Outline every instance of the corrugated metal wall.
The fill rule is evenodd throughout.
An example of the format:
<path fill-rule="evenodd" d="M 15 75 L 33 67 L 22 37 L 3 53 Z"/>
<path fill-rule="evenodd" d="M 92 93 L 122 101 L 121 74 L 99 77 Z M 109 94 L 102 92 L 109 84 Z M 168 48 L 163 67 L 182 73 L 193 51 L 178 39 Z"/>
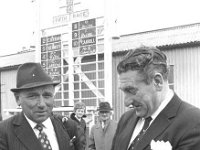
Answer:
<path fill-rule="evenodd" d="M 180 48 L 169 50 L 164 51 L 167 56 L 168 56 L 168 60 L 169 64 L 174 65 L 174 89 L 177 94 L 184 100 L 200 108 L 200 100 L 199 96 L 200 86 L 200 47 L 190 47 L 186 48 L 182 47 L 184 48 Z"/>
<path fill-rule="evenodd" d="M 164 50 L 165 54 L 169 57 L 168 58 L 169 65 L 174 65 L 174 89 L 177 94 L 184 100 L 200 108 L 200 100 L 199 96 L 200 84 L 200 47 L 190 47 L 188 48 L 180 48 L 168 50 Z M 113 100 L 114 114 L 114 118 L 115 120 L 119 120 L 120 116 L 128 109 L 124 107 L 123 93 L 118 89 L 118 78 L 117 74 L 116 67 L 120 60 L 122 56 L 114 56 L 113 59 Z"/>
<path fill-rule="evenodd" d="M 5 118 L 9 117 L 9 115 L 4 113 L 3 110 L 4 109 L 12 108 L 16 108 L 17 106 L 13 93 L 10 90 L 10 89 L 15 87 L 16 79 L 16 70 L 7 70 L 9 71 L 5 71 L 1 72 L 1 80 L 2 84 L 1 86 L 2 94 L 1 92 L 2 106 L 2 116 L 4 120 Z"/>
<path fill-rule="evenodd" d="M 114 120 L 117 120 L 118 121 L 120 117 L 127 109 L 124 105 L 123 93 L 122 93 L 120 89 L 119 91 L 118 81 L 119 83 L 118 78 L 118 76 L 116 68 L 117 65 L 120 61 L 122 57 L 123 56 L 114 56 L 113 58 L 113 62 L 112 67 L 113 71 L 111 72 L 113 72 L 112 76 L 113 74 L 113 79 L 112 84 L 113 82 L 113 87 L 112 91 L 113 90 L 112 94 L 113 100 L 114 116 Z"/>

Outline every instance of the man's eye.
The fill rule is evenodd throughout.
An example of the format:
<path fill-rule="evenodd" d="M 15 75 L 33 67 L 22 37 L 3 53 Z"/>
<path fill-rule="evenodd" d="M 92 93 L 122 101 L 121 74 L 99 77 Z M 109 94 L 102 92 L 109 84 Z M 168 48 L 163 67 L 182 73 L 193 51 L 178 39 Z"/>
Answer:
<path fill-rule="evenodd" d="M 53 97 L 53 95 L 43 95 L 44 98 L 48 99 Z"/>
<path fill-rule="evenodd" d="M 38 97 L 38 95 L 28 95 L 27 98 L 30 99 L 37 99 Z"/>

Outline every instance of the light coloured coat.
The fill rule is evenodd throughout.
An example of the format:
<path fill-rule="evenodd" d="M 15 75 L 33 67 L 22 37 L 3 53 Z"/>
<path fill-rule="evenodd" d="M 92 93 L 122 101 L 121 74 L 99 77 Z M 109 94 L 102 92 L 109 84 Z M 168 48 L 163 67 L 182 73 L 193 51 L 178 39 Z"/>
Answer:
<path fill-rule="evenodd" d="M 107 125 L 103 129 L 99 121 L 97 124 L 93 125 L 90 131 L 89 140 L 89 150 L 110 150 L 111 148 L 112 142 L 117 126 L 117 122 L 113 120 L 110 120 Z"/>

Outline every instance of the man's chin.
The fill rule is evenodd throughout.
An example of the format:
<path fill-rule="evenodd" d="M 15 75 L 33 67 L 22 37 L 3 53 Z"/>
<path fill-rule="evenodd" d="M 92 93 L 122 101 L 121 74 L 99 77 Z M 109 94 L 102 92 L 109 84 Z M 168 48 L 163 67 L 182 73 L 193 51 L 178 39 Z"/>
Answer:
<path fill-rule="evenodd" d="M 136 109 L 136 115 L 139 117 L 145 118 L 146 114 L 145 114 L 140 111 L 137 111 Z"/>
<path fill-rule="evenodd" d="M 36 123 L 40 123 L 44 122 L 47 118 L 48 117 L 40 117 L 36 119 L 35 118 Z"/>
<path fill-rule="evenodd" d="M 40 115 L 42 114 L 38 115 L 35 117 L 35 121 L 38 123 L 44 122 L 45 120 L 49 118 L 49 115 Z"/>

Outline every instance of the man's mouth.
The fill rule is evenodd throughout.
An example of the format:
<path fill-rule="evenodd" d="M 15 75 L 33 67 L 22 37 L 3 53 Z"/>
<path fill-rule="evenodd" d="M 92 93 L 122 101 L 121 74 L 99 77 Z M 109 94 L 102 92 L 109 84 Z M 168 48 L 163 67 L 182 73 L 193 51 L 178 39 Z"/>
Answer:
<path fill-rule="evenodd" d="M 47 112 L 45 111 L 38 111 L 35 113 L 39 114 L 43 114 Z"/>

